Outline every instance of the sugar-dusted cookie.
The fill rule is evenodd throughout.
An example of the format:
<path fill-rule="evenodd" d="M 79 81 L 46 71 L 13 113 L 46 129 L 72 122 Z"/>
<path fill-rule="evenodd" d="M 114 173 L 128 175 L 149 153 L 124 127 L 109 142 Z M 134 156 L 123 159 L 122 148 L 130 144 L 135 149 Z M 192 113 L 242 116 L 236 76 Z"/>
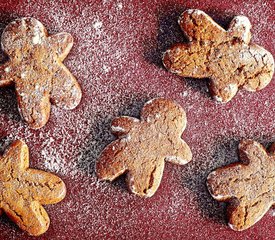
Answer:
<path fill-rule="evenodd" d="M 2 48 L 9 58 L 8 62 L 0 67 L 0 86 L 15 85 L 17 96 L 19 109 L 22 116 L 31 128 L 37 129 L 42 127 L 47 123 L 50 112 L 51 103 L 66 109 L 73 109 L 79 104 L 82 95 L 80 87 L 77 81 L 67 68 L 61 63 L 65 59 L 73 45 L 73 39 L 71 35 L 67 33 L 60 33 L 49 36 L 44 26 L 37 20 L 33 18 L 23 18 L 11 22 L 4 30 L 1 40 Z"/>
<path fill-rule="evenodd" d="M 127 173 L 127 181 L 130 191 L 140 196 L 149 197 L 153 195 L 159 187 L 163 173 L 165 160 L 175 164 L 185 164 L 191 160 L 192 154 L 187 144 L 181 139 L 181 135 L 186 126 L 186 115 L 183 109 L 176 103 L 166 99 L 161 98 L 154 99 L 146 103 L 141 113 L 141 119 L 123 116 L 114 119 L 112 123 L 111 129 L 114 135 L 118 136 L 119 139 L 107 146 L 103 151 L 98 160 L 96 168 L 99 179 L 108 180 L 113 180 L 124 173 Z"/>
<path fill-rule="evenodd" d="M 239 153 L 242 163 L 235 163 L 218 169 L 210 173 L 207 179 L 207 183 L 209 191 L 215 200 L 229 202 L 227 210 L 229 221 L 229 226 L 233 229 L 239 231 L 244 230 L 252 226 L 263 217 L 266 212 L 275 204 L 275 159 L 274 150 L 268 154 L 262 145 L 252 140 L 243 140 L 239 146 Z"/>
<path fill-rule="evenodd" d="M 216 23 L 205 13 L 199 10 L 191 10 L 184 11 L 179 20 L 179 25 L 188 38 L 189 42 L 174 45 L 164 53 L 163 60 L 164 66 L 171 72 L 184 77 L 203 78 L 210 78 L 210 91 L 216 100 L 222 102 L 227 102 L 232 99 L 240 88 L 250 91 L 257 91 L 263 89 L 271 81 L 274 70 L 274 60 L 270 52 L 259 46 L 250 43 L 251 35 L 251 24 L 247 17 L 243 16 L 236 16 L 231 22 L 227 31 Z"/>
<path fill-rule="evenodd" d="M 52 174 L 42 171 L 29 168 L 29 153 L 27 145 L 22 141 L 16 140 L 9 148 L 0 159 L 0 209 L 4 211 L 20 228 L 26 231 L 31 235 L 37 236 L 46 232 L 50 224 L 50 220 L 47 213 L 41 205 L 48 204 L 53 204 L 59 202 L 65 197 L 66 191 L 65 185 L 60 178 Z"/>

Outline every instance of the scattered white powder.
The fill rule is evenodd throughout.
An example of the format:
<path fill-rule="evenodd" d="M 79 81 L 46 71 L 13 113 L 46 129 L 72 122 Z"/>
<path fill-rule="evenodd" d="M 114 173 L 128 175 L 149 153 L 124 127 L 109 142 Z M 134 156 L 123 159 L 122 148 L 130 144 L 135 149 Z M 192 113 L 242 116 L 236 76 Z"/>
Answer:
<path fill-rule="evenodd" d="M 161 116 L 161 114 L 156 114 L 155 117 L 157 119 L 159 119 Z"/>
<path fill-rule="evenodd" d="M 8 73 L 10 72 L 10 68 L 8 67 L 7 67 L 3 70 Z"/>
<path fill-rule="evenodd" d="M 42 28 L 41 24 L 37 25 L 40 27 L 36 27 L 34 30 L 34 35 L 32 39 L 32 43 L 35 45 L 37 44 L 41 44 L 42 42 L 42 33 L 40 29 L 41 26 Z M 25 21 L 24 22 L 25 24 Z"/>
<path fill-rule="evenodd" d="M 123 6 L 124 5 L 120 2 L 118 2 L 117 5 L 118 10 L 122 10 Z"/>
<path fill-rule="evenodd" d="M 1 148 L 5 149 L 14 139 L 24 139 L 30 148 L 30 166 L 55 173 L 65 181 L 68 190 L 66 198 L 58 204 L 46 206 L 51 219 L 51 224 L 46 237 L 53 239 L 146 239 L 187 239 L 191 236 L 195 239 L 203 239 L 206 235 L 221 239 L 227 234 L 232 239 L 255 239 L 255 231 L 261 230 L 261 237 L 268 239 L 273 233 L 273 224 L 271 215 L 266 213 L 264 225 L 260 222 L 249 231 L 235 233 L 226 226 L 224 210 L 224 205 L 217 202 L 209 194 L 205 185 L 206 176 L 216 168 L 239 160 L 236 152 L 239 140 L 243 138 L 252 138 L 263 143 L 274 142 L 275 130 L 274 116 L 275 111 L 271 103 L 275 102 L 274 81 L 262 91 L 254 93 L 240 91 L 232 101 L 226 104 L 215 104 L 207 91 L 207 82 L 203 80 L 185 80 L 166 71 L 161 64 L 153 64 L 160 61 L 162 51 L 173 43 L 182 41 L 182 35 L 177 24 L 178 15 L 186 6 L 175 5 L 166 1 L 135 1 L 135 5 L 130 1 L 121 1 L 124 10 L 118 12 L 117 1 L 109 0 L 86 3 L 82 1 L 63 1 L 40 1 L 30 0 L 14 6 L 8 18 L 4 10 L 0 13 L 2 30 L 11 19 L 23 16 L 32 16 L 40 19 L 51 33 L 68 32 L 74 37 L 75 43 L 64 63 L 79 81 L 83 91 L 83 100 L 76 109 L 69 111 L 52 106 L 49 123 L 41 130 L 32 130 L 24 124 L 18 113 L 15 94 L 11 88 L 0 89 L 0 120 Z M 115 116 L 125 115 L 138 117 L 144 102 L 157 97 L 166 97 L 176 100 L 187 112 L 187 127 L 183 134 L 183 138 L 192 150 L 193 158 L 191 162 L 183 166 L 166 163 L 163 178 L 156 194 L 151 198 L 143 199 L 129 194 L 123 178 L 113 183 L 98 181 L 95 172 L 95 162 L 104 147 L 115 139 L 110 130 L 110 122 Z M 225 9 L 214 1 L 211 14 L 215 19 L 228 20 L 238 14 L 248 16 L 252 23 L 253 41 L 271 50 L 275 39 L 272 22 L 273 13 L 271 3 L 260 0 L 251 2 L 229 1 Z M 20 239 L 28 237 L 2 217 L 0 222 L 1 238 L 6 239 Z M 188 4 L 194 8 L 202 8 L 201 3 L 193 0 Z M 3 9 L 13 1 L 4 1 L 0 5 Z M 111 70 L 104 73 L 104 64 Z M 97 31 L 93 24 L 99 21 L 103 24 L 96 24 Z M 204 10 L 209 11 L 207 3 Z M 155 50 L 161 50 L 156 55 Z M 186 97 L 181 95 L 186 91 Z"/>
<path fill-rule="evenodd" d="M 215 197 L 214 195 L 215 199 L 219 200 L 224 199 L 224 196 L 222 195 L 215 195 Z"/>
<path fill-rule="evenodd" d="M 26 77 L 27 73 L 26 72 L 22 72 L 24 73 L 21 73 L 21 78 L 24 79 Z"/>
<path fill-rule="evenodd" d="M 104 73 L 108 73 L 111 69 L 109 66 L 105 65 L 103 65 L 102 68 Z"/>
<path fill-rule="evenodd" d="M 183 97 L 187 97 L 188 95 L 188 91 L 185 91 L 181 93 L 182 98 Z"/>
<path fill-rule="evenodd" d="M 223 90 L 230 92 L 236 92 L 238 89 L 238 85 L 233 83 L 231 84 L 230 84 Z"/>
<path fill-rule="evenodd" d="M 113 132 L 123 132 L 126 130 L 121 127 L 117 126 L 116 126 L 112 126 L 111 128 Z"/>
<path fill-rule="evenodd" d="M 223 102 L 223 99 L 221 97 L 217 96 L 213 96 L 214 100 L 218 102 Z"/>
<path fill-rule="evenodd" d="M 41 39 L 39 34 L 37 34 L 33 37 L 32 41 L 34 45 L 39 44 L 41 43 Z"/>
<path fill-rule="evenodd" d="M 188 162 L 186 161 L 181 158 L 174 156 L 168 156 L 166 157 L 167 161 L 170 161 L 177 164 L 184 164 Z"/>
<path fill-rule="evenodd" d="M 103 24 L 101 21 L 98 20 L 93 23 L 93 28 L 96 30 L 100 30 L 102 28 Z"/>

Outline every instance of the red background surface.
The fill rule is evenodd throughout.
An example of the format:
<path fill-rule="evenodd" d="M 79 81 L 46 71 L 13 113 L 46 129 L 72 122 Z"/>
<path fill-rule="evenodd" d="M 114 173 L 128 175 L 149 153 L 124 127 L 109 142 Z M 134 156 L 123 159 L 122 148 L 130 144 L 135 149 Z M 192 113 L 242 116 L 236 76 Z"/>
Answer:
<path fill-rule="evenodd" d="M 235 232 L 227 226 L 224 211 L 226 206 L 212 199 L 205 186 L 205 179 L 211 170 L 238 160 L 236 150 L 240 138 L 253 138 L 268 146 L 275 138 L 274 80 L 262 91 L 255 93 L 240 91 L 232 101 L 224 105 L 218 104 L 212 101 L 207 90 L 207 80 L 184 79 L 167 72 L 161 65 L 161 53 L 172 44 L 185 40 L 177 24 L 178 14 L 189 8 L 198 8 L 205 11 L 225 28 L 235 15 L 244 14 L 251 20 L 253 27 L 253 42 L 263 46 L 274 54 L 275 37 L 274 30 L 274 0 L 230 1 L 211 0 L 199 1 L 160 0 L 144 1 L 125 0 L 81 1 L 53 1 L 31 0 L 27 1 L 1 0 L 0 5 L 0 21 L 1 33 L 6 24 L 18 17 L 32 16 L 40 20 L 51 33 L 66 31 L 71 33 L 75 40 L 75 44 L 65 63 L 81 84 L 83 91 L 83 99 L 78 108 L 72 111 L 67 111 L 53 107 L 49 123 L 43 129 L 35 131 L 28 128 L 19 117 L 13 88 L 0 88 L 0 134 L 2 151 L 12 140 L 20 138 L 26 141 L 30 148 L 31 153 L 30 166 L 56 173 L 65 181 L 68 191 L 65 200 L 60 203 L 45 207 L 51 219 L 50 229 L 39 239 L 243 239 L 275 239 L 275 212 L 273 208 L 258 223 L 247 231 Z M 94 165 L 101 150 L 115 138 L 110 133 L 109 123 L 113 117 L 123 114 L 137 117 L 142 106 L 148 100 L 159 95 L 176 100 L 187 111 L 188 125 L 183 136 L 193 151 L 193 161 L 183 167 L 166 163 L 163 179 L 157 192 L 152 198 L 142 199 L 128 193 L 123 177 L 113 183 L 100 182 L 95 178 Z M 0 219 L 0 239 L 32 239 L 20 230 L 3 215 Z"/>

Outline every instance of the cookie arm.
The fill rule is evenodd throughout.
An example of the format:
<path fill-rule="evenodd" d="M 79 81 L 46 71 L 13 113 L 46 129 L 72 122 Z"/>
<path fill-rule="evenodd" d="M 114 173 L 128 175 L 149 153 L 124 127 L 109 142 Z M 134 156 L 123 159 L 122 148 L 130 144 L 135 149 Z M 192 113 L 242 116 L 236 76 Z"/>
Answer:
<path fill-rule="evenodd" d="M 219 42 L 219 39 L 222 39 L 226 33 L 226 31 L 220 26 L 215 22 L 214 22 L 212 18 L 202 11 L 195 9 L 190 9 L 184 12 L 183 12 L 179 20 L 179 24 L 181 28 L 184 32 L 190 41 L 212 41 Z"/>
<path fill-rule="evenodd" d="M 127 169 L 127 160 L 129 156 L 128 157 L 123 153 L 124 149 L 126 146 L 126 142 L 119 140 L 117 140 L 106 147 L 101 154 L 96 164 L 96 171 L 97 175 L 100 180 L 107 180 L 112 181 L 116 178 L 124 173 Z"/>
<path fill-rule="evenodd" d="M 192 153 L 188 145 L 182 140 L 177 143 L 173 143 L 175 144 L 171 146 L 170 151 L 168 149 L 168 151 L 170 155 L 168 156 L 166 156 L 165 160 L 174 164 L 183 165 L 191 161 L 192 157 Z M 172 147 L 172 151 L 171 149 Z"/>
<path fill-rule="evenodd" d="M 251 39 L 251 24 L 248 18 L 244 16 L 236 16 L 231 22 L 228 29 L 228 34 L 230 34 L 230 36 L 234 38 L 234 37 L 239 39 L 247 44 L 249 44 L 249 43 Z"/>
<path fill-rule="evenodd" d="M 243 166 L 240 164 L 232 164 L 225 167 L 219 168 L 209 174 L 206 182 L 208 190 L 212 197 L 218 201 L 229 201 L 233 198 L 238 197 L 239 193 L 232 194 L 236 187 L 234 182 L 239 180 L 240 178 L 239 174 L 241 173 Z"/>
<path fill-rule="evenodd" d="M 25 178 L 26 182 L 28 182 L 30 186 L 29 185 L 29 190 L 34 200 L 39 202 L 44 205 L 45 204 L 53 204 L 59 202 L 64 199 L 64 198 L 66 194 L 66 187 L 64 183 L 60 178 L 53 174 L 46 172 L 34 169 L 29 169 L 26 171 Z"/>
<path fill-rule="evenodd" d="M 48 38 L 48 42 L 50 46 L 53 50 L 55 54 L 57 54 L 61 62 L 66 58 L 70 51 L 73 45 L 73 39 L 72 35 L 68 33 L 63 32 L 51 36 Z"/>
<path fill-rule="evenodd" d="M 82 96 L 82 92 L 80 87 L 76 79 L 75 78 L 66 67 L 62 64 L 56 72 L 53 77 L 52 82 L 52 90 L 50 95 L 51 99 L 51 102 L 59 107 L 61 107 L 65 109 L 73 109 L 80 103 Z"/>
<path fill-rule="evenodd" d="M 111 124 L 111 130 L 114 135 L 119 136 L 126 135 L 134 126 L 135 125 L 139 123 L 139 120 L 135 118 L 126 116 L 120 116 L 122 117 L 118 117 L 114 118 Z"/>

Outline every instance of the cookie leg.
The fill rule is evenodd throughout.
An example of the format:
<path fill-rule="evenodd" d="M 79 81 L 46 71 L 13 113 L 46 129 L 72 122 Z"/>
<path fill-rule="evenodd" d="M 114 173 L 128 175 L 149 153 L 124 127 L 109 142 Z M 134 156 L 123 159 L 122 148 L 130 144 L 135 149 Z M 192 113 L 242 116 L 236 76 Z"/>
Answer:
<path fill-rule="evenodd" d="M 47 230 L 49 226 L 50 220 L 44 208 L 39 203 L 34 201 L 29 203 L 21 198 L 22 199 L 15 203 L 10 201 L 8 204 L 4 204 L 3 208 L 6 214 L 23 230 L 27 231 L 30 235 L 37 236 L 42 234 L 47 231 Z"/>
<path fill-rule="evenodd" d="M 50 112 L 50 107 L 49 94 L 46 92 L 38 92 L 35 88 L 34 86 L 25 86 L 27 87 L 22 86 L 16 88 L 17 94 L 18 103 L 19 107 L 19 111 L 24 120 L 28 123 L 30 127 L 34 129 L 38 129 L 44 126 L 47 122 L 49 118 Z"/>
<path fill-rule="evenodd" d="M 265 199 L 262 200 L 257 202 L 249 203 L 251 204 L 247 203 L 247 205 L 244 205 L 236 203 L 229 205 L 227 212 L 229 220 L 229 225 L 233 230 L 240 231 L 244 230 L 252 226 L 261 219 L 270 208 L 271 207 L 271 203 L 270 203 Z"/>
<path fill-rule="evenodd" d="M 272 73 L 269 71 L 264 71 L 257 74 L 254 77 L 250 77 L 245 85 L 243 85 L 243 89 L 244 89 L 247 91 L 253 92 L 258 91 L 266 87 L 269 83 L 272 78 L 273 71 Z"/>
<path fill-rule="evenodd" d="M 246 81 L 244 85 L 243 86 L 244 89 L 248 91 L 258 91 L 264 88 L 269 84 L 272 79 L 272 78 L 274 71 L 274 59 L 271 53 L 259 46 L 251 44 L 248 52 L 249 54 L 249 59 L 248 64 L 249 62 L 247 69 L 245 69 L 246 73 Z M 253 65 L 254 69 L 249 68 L 249 65 Z"/>
<path fill-rule="evenodd" d="M 210 87 L 210 91 L 214 99 L 219 102 L 225 103 L 229 101 L 235 96 L 238 91 L 238 85 L 235 83 L 225 84 L 219 81 L 213 80 L 212 81 L 211 79 L 209 89 Z"/>
<path fill-rule="evenodd" d="M 82 93 L 79 85 L 75 78 L 65 66 L 60 66 L 60 67 L 53 77 L 52 81 L 51 102 L 59 107 L 61 107 L 65 109 L 72 109 L 76 107 L 80 102 L 82 95 Z"/>
<path fill-rule="evenodd" d="M 151 167 L 148 171 L 144 172 L 143 168 L 141 172 L 139 169 L 130 170 L 127 175 L 127 180 L 128 186 L 131 192 L 134 193 L 139 196 L 144 197 L 150 197 L 154 195 L 154 194 L 157 190 L 160 184 L 163 173 L 164 167 L 165 164 L 163 160 L 158 160 L 156 161 L 157 165 Z"/>

